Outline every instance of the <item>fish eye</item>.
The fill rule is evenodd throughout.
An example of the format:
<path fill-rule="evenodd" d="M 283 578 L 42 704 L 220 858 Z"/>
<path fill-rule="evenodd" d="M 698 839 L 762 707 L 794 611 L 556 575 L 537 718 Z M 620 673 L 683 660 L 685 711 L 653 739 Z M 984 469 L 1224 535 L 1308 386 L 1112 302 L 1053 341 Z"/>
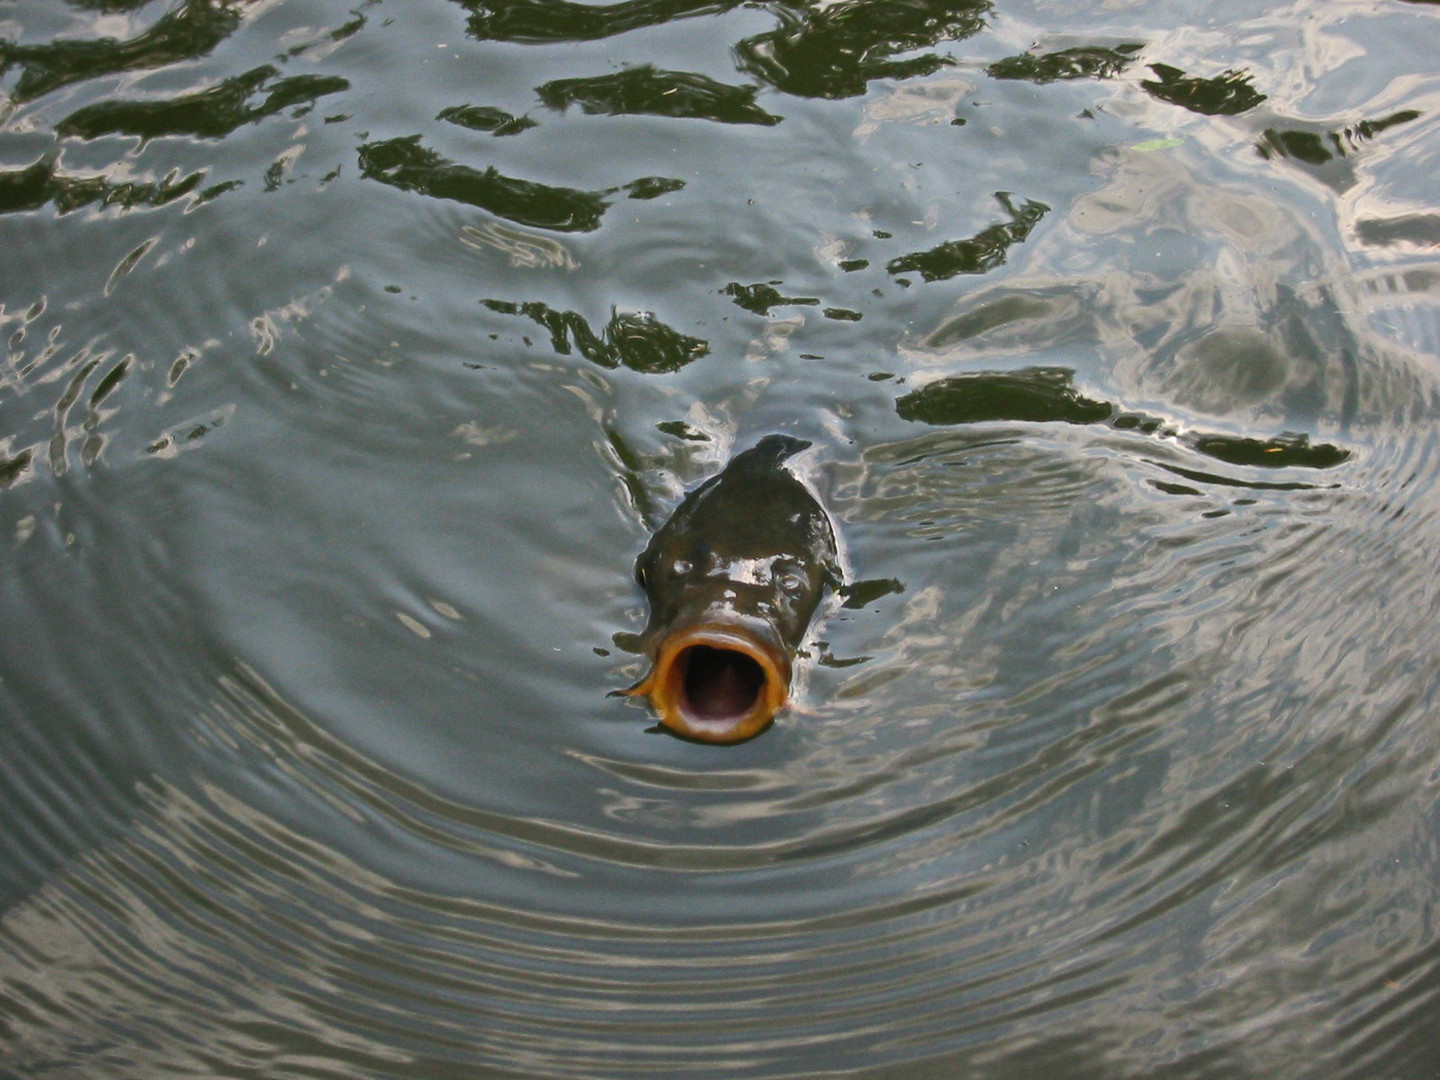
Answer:
<path fill-rule="evenodd" d="M 671 572 L 674 577 L 683 577 L 689 574 L 693 568 L 692 562 L 682 558 L 674 561 L 671 565 Z"/>
<path fill-rule="evenodd" d="M 803 577 L 796 571 L 783 571 L 777 578 L 780 588 L 785 592 L 793 595 L 801 592 L 805 584 Z"/>

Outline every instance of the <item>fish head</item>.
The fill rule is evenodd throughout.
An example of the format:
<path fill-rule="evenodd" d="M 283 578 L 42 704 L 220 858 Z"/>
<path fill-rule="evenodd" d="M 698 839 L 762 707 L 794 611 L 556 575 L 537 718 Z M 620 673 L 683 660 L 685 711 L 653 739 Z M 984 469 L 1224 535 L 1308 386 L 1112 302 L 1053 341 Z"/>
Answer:
<path fill-rule="evenodd" d="M 629 692 L 648 696 L 664 724 L 679 735 L 710 742 L 738 742 L 761 731 L 788 701 L 792 661 L 826 588 L 840 582 L 835 539 L 828 517 L 808 489 L 780 463 L 808 444 L 783 436 L 770 436 L 737 457 L 721 472 L 690 493 L 654 536 L 636 563 L 636 576 L 650 603 L 650 620 L 640 642 L 653 661 L 651 673 Z"/>
<path fill-rule="evenodd" d="M 745 558 L 721 556 L 712 551 L 694 551 L 689 558 L 643 561 L 637 573 L 651 600 L 651 620 L 641 641 L 654 660 L 650 675 L 631 692 L 648 696 L 663 724 L 678 734 L 703 741 L 724 743 L 741 741 L 763 730 L 788 701 L 792 666 L 790 657 L 805 631 L 824 585 L 821 569 L 784 554 Z"/>

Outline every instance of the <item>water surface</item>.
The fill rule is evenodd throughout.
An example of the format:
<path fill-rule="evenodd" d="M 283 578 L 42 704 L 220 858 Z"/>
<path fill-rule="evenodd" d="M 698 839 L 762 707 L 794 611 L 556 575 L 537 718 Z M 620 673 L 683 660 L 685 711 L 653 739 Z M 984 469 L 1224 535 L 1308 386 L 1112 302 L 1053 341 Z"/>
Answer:
<path fill-rule="evenodd" d="M 1401 0 L 1252 3 L 720 2 L 33 0 L 0 7 L 0 841 L 0 1075 L 7 1077 L 1086 1077 L 1427 1078 L 1440 1074 L 1440 680 L 1436 417 L 1440 414 L 1440 86 L 1435 5 Z M 798 463 L 843 534 L 848 581 L 807 641 L 798 708 L 740 747 L 695 746 L 656 732 L 642 707 L 606 695 L 641 673 L 633 558 L 685 489 L 773 430 L 814 443 Z"/>

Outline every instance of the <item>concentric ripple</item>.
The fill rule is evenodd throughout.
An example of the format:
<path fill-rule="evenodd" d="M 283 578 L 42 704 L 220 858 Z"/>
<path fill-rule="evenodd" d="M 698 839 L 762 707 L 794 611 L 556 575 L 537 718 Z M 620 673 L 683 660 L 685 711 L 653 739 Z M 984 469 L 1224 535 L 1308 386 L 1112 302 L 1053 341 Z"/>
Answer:
<path fill-rule="evenodd" d="M 151 1080 L 168 1077 L 1004 1080 L 1421 1080 L 1440 1072 L 1439 806 L 1440 274 L 1437 270 L 1435 4 L 989 3 L 967 0 L 579 4 L 554 0 L 29 3 L 0 10 L 0 1078 Z M 810 440 L 791 463 L 835 518 L 847 576 L 802 647 L 794 706 L 757 739 L 724 749 L 668 738 L 640 703 L 611 696 L 643 670 L 634 557 L 682 494 L 772 431 Z"/>

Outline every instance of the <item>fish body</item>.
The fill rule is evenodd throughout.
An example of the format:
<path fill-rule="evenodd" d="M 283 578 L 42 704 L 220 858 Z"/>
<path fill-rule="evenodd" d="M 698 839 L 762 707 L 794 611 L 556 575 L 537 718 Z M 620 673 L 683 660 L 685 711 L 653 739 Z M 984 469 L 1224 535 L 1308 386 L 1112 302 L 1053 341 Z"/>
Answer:
<path fill-rule="evenodd" d="M 836 538 L 829 517 L 809 489 L 782 464 L 810 443 L 773 434 L 731 460 L 724 470 L 687 495 L 636 561 L 636 576 L 650 603 L 650 618 L 640 643 L 653 662 L 649 674 L 626 693 L 647 696 L 663 724 L 676 733 L 699 741 L 728 743 L 744 740 L 763 730 L 788 700 L 793 659 L 826 588 L 841 582 Z"/>

